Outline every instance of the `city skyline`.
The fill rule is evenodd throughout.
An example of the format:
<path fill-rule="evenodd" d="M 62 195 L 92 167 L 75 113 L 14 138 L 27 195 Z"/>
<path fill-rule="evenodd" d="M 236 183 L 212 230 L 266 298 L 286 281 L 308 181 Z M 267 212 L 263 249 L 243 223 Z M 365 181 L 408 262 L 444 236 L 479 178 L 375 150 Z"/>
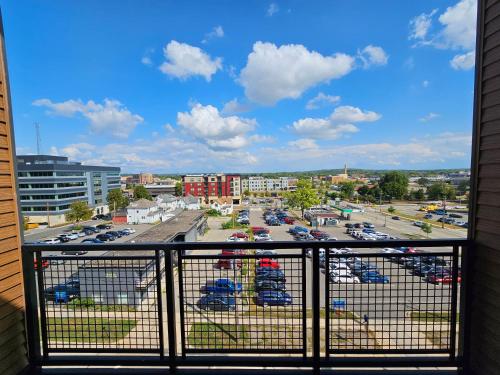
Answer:
<path fill-rule="evenodd" d="M 476 2 L 471 0 L 404 4 L 369 4 L 366 12 L 359 14 L 356 6 L 333 2 L 317 2 L 312 6 L 293 1 L 262 2 L 258 4 L 195 4 L 157 3 L 154 11 L 130 4 L 88 2 L 76 8 L 57 1 L 38 6 L 2 3 L 6 34 L 13 37 L 7 43 L 18 154 L 36 153 L 35 122 L 40 123 L 43 154 L 64 155 L 87 164 L 120 166 L 124 172 L 182 173 L 224 171 L 247 173 L 299 171 L 342 168 L 345 161 L 354 169 L 460 169 L 469 167 L 470 153 Z M 133 18 L 135 27 L 128 26 Z"/>

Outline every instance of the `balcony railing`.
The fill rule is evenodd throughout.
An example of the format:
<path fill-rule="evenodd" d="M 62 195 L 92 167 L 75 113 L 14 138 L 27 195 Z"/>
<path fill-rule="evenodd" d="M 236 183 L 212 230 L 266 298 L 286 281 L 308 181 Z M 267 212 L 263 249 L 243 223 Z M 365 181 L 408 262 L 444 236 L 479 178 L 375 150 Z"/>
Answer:
<path fill-rule="evenodd" d="M 336 367 L 461 367 L 462 335 L 465 308 L 462 275 L 468 241 L 444 239 L 440 240 L 417 240 L 300 242 L 173 243 L 84 245 L 27 245 L 23 247 L 25 280 L 28 299 L 27 314 L 30 360 L 39 365 L 100 365 L 167 366 L 173 369 L 186 366 L 236 366 L 321 368 Z M 86 250 L 87 254 L 67 256 L 52 254 L 71 250 Z M 405 253 L 383 252 L 383 248 L 408 248 Z M 264 253 L 256 249 L 276 251 Z"/>

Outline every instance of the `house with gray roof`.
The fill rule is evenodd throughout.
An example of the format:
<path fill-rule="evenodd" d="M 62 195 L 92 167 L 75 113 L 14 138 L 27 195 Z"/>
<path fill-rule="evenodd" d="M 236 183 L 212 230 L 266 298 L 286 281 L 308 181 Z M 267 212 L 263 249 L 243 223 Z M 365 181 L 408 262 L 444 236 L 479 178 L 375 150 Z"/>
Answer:
<path fill-rule="evenodd" d="M 185 209 L 190 210 L 200 210 L 201 207 L 198 198 L 188 194 L 181 199 L 183 200 L 185 207 Z"/>
<path fill-rule="evenodd" d="M 152 224 L 163 220 L 163 212 L 157 203 L 146 199 L 140 199 L 130 203 L 127 209 L 127 224 L 141 224 L 145 223 Z"/>

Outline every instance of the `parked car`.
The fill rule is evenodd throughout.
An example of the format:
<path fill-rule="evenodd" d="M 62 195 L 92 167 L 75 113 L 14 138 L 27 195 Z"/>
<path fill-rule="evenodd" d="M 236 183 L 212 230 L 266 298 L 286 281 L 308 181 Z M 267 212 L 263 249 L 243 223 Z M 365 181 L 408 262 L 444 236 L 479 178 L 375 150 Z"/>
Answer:
<path fill-rule="evenodd" d="M 81 243 L 86 244 L 101 244 L 105 242 L 97 238 L 89 238 L 81 241 Z"/>
<path fill-rule="evenodd" d="M 390 282 L 389 277 L 382 275 L 377 272 L 364 272 L 361 276 L 361 281 L 364 283 L 383 283 L 385 284 Z"/>
<path fill-rule="evenodd" d="M 262 258 L 258 263 L 258 267 L 269 267 L 273 269 L 279 269 L 280 267 L 280 265 L 278 261 L 268 258 Z"/>
<path fill-rule="evenodd" d="M 228 293 L 232 294 L 236 292 L 239 293 L 242 291 L 242 287 L 241 283 L 237 284 L 231 279 L 227 278 L 222 278 L 218 279 L 209 281 L 204 285 L 200 288 L 201 293 L 223 293 L 227 294 Z"/>
<path fill-rule="evenodd" d="M 398 216 L 393 216 L 392 219 L 395 220 L 400 220 L 400 217 Z"/>
<path fill-rule="evenodd" d="M 126 231 L 122 230 L 118 230 L 117 233 L 121 236 L 128 236 L 130 233 Z"/>
<path fill-rule="evenodd" d="M 118 231 L 108 231 L 105 233 L 113 236 L 116 238 L 121 238 L 122 236 L 122 234 Z"/>
<path fill-rule="evenodd" d="M 452 218 L 463 218 L 463 215 L 462 215 L 455 213 L 450 213 L 448 216 Z"/>
<path fill-rule="evenodd" d="M 295 227 L 289 229 L 288 231 L 289 233 L 294 234 L 301 232 L 307 233 L 309 232 L 307 228 L 299 226 L 295 226 Z"/>
<path fill-rule="evenodd" d="M 80 296 L 80 288 L 71 283 L 67 284 L 60 284 L 50 287 L 49 287 L 44 290 L 44 295 L 47 301 L 53 301 L 57 303 L 64 303 L 68 302 L 73 299 Z"/>
<path fill-rule="evenodd" d="M 236 308 L 236 302 L 235 297 L 230 295 L 226 293 L 215 293 L 209 294 L 203 296 L 198 300 L 197 304 L 198 308 L 205 310 L 222 311 L 234 311 Z"/>
<path fill-rule="evenodd" d="M 259 233 L 254 236 L 254 240 L 256 241 L 261 240 L 270 240 L 272 239 L 270 235 L 267 233 Z"/>
<path fill-rule="evenodd" d="M 284 273 L 280 270 L 276 270 L 268 268 L 260 268 L 262 269 L 257 269 L 257 274 L 255 278 L 255 282 L 257 282 L 263 280 L 270 280 L 280 282 L 286 282 L 286 279 Z"/>
<path fill-rule="evenodd" d="M 282 291 L 277 291 L 265 290 L 267 291 L 262 291 L 258 293 L 256 300 L 256 304 L 263 306 L 276 306 L 291 305 L 293 300 L 291 296 L 287 293 Z"/>
<path fill-rule="evenodd" d="M 65 250 L 60 253 L 63 255 L 83 255 L 87 254 L 87 251 L 83 250 Z"/>
<path fill-rule="evenodd" d="M 105 241 L 103 242 L 110 241 L 114 241 L 115 239 L 115 237 L 109 234 L 105 233 L 101 234 L 98 234 L 95 238 L 101 241 Z"/>
<path fill-rule="evenodd" d="M 108 224 L 100 224 L 95 227 L 102 230 L 104 230 L 111 229 L 112 227 L 112 225 Z"/>
<path fill-rule="evenodd" d="M 123 231 L 125 231 L 129 233 L 130 234 L 136 233 L 136 230 L 132 228 L 124 228 Z"/>
<path fill-rule="evenodd" d="M 271 280 L 263 279 L 259 280 L 256 280 L 255 283 L 255 288 L 254 288 L 256 292 L 260 292 L 266 290 L 282 291 L 286 291 L 286 287 L 284 283 Z"/>
<path fill-rule="evenodd" d="M 347 228 L 354 228 L 354 224 L 350 223 L 346 223 L 345 226 Z"/>
<path fill-rule="evenodd" d="M 414 220 L 413 225 L 419 227 L 421 227 L 425 224 L 421 221 L 415 221 Z"/>
<path fill-rule="evenodd" d="M 101 229 L 96 227 L 90 226 L 84 226 L 83 229 L 84 230 L 95 233 L 99 233 L 101 230 Z"/>
<path fill-rule="evenodd" d="M 330 273 L 330 281 L 334 283 L 360 283 L 360 281 L 358 277 L 351 275 L 337 275 Z"/>
<path fill-rule="evenodd" d="M 215 268 L 220 269 L 233 269 L 235 265 L 239 270 L 242 266 L 242 260 L 240 259 L 235 259 L 225 258 L 223 259 L 218 259 L 217 263 L 214 266 Z"/>
<path fill-rule="evenodd" d="M 365 228 L 370 228 L 372 229 L 376 227 L 372 224 L 373 223 L 368 222 L 364 222 L 362 223 Z"/>
<path fill-rule="evenodd" d="M 78 234 L 74 233 L 65 233 L 61 234 L 57 237 L 65 237 L 69 239 L 70 240 L 74 240 L 78 239 Z"/>
<path fill-rule="evenodd" d="M 64 236 L 60 236 L 56 238 L 59 239 L 60 243 L 66 243 L 70 241 L 70 239 L 68 237 Z"/>
<path fill-rule="evenodd" d="M 48 238 L 50 239 L 45 239 L 43 242 L 46 244 L 58 244 L 62 242 L 60 238 Z"/>
<path fill-rule="evenodd" d="M 262 227 L 258 226 L 254 226 L 250 228 L 250 229 L 254 235 L 258 232 L 264 232 L 269 233 L 269 229 Z"/>
<path fill-rule="evenodd" d="M 433 215 L 429 213 L 428 213 L 424 215 L 424 218 L 427 219 L 432 219 L 433 217 Z"/>
<path fill-rule="evenodd" d="M 295 219 L 289 217 L 285 217 L 284 220 L 285 224 L 293 225 L 295 223 Z"/>
<path fill-rule="evenodd" d="M 247 234 L 243 232 L 236 232 L 232 234 L 231 237 L 246 239 L 248 239 L 248 234 Z"/>
<path fill-rule="evenodd" d="M 453 278 L 451 274 L 438 275 L 434 274 L 435 275 L 429 275 L 426 277 L 426 281 L 433 284 L 450 284 L 453 282 Z M 460 283 L 461 281 L 461 277 L 457 275 L 457 282 Z"/>

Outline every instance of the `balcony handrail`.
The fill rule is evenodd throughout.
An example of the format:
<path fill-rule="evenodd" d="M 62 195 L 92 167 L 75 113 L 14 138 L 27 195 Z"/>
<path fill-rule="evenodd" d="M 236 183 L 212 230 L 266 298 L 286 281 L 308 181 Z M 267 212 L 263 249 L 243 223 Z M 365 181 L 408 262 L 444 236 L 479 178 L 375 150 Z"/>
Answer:
<path fill-rule="evenodd" d="M 409 239 L 383 240 L 370 241 L 356 240 L 314 241 L 274 241 L 252 242 L 159 242 L 142 242 L 138 243 L 130 242 L 124 243 L 84 244 L 80 243 L 76 244 L 45 244 L 41 243 L 31 244 L 23 244 L 22 249 L 28 252 L 62 250 L 79 250 L 83 247 L 89 251 L 116 250 L 144 251 L 149 250 L 161 250 L 165 251 L 188 250 L 196 249 L 201 250 L 234 249 L 285 249 L 308 248 L 352 248 L 419 247 L 434 247 L 469 246 L 472 240 L 466 239 L 446 238 L 444 239 L 423 239 L 419 240 Z"/>

